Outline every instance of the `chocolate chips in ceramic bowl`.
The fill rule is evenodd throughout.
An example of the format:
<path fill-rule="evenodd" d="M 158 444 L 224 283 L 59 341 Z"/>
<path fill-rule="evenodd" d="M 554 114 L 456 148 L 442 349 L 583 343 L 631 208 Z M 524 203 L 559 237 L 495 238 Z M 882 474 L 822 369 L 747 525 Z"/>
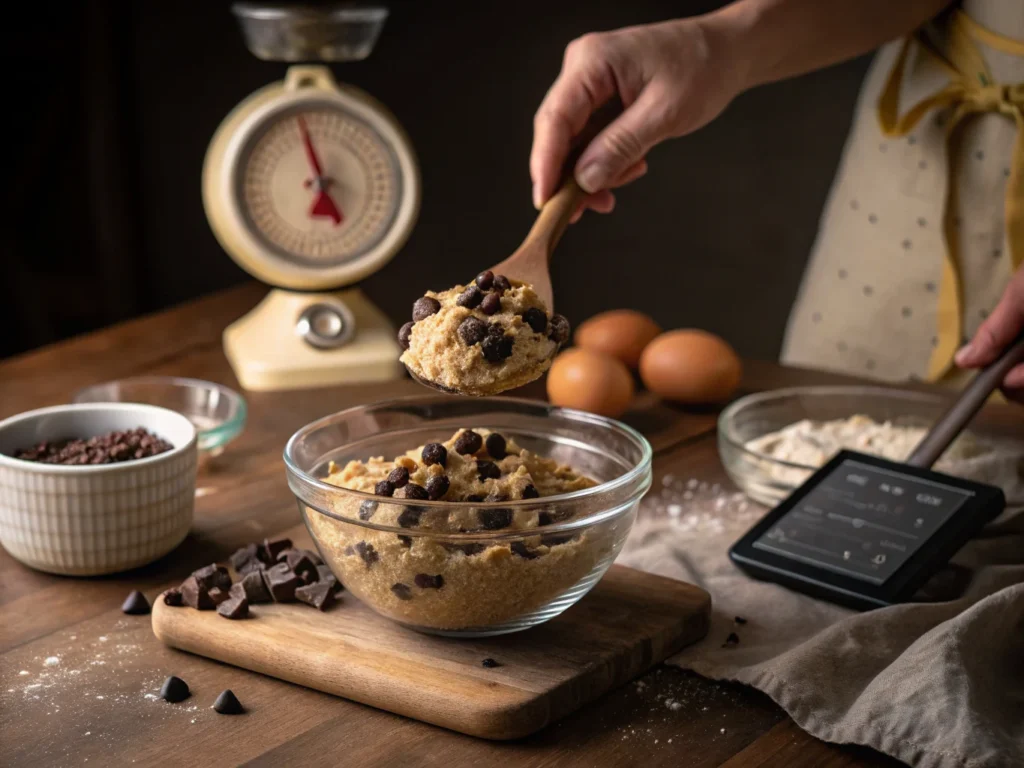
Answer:
<path fill-rule="evenodd" d="M 72 438 L 42 442 L 31 448 L 15 451 L 14 458 L 41 463 L 68 465 L 90 465 L 109 464 L 146 458 L 170 451 L 174 447 L 167 441 L 139 426 L 132 430 L 117 430 L 86 439 Z"/>

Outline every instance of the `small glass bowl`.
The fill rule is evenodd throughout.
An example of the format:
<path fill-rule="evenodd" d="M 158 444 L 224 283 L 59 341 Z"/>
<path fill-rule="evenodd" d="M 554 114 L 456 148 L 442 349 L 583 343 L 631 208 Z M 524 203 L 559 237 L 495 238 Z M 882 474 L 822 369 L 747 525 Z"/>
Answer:
<path fill-rule="evenodd" d="M 238 393 L 222 385 L 202 380 L 178 377 L 144 376 L 101 383 L 81 389 L 73 397 L 73 403 L 127 402 L 156 405 L 178 412 L 187 417 L 197 429 L 199 453 L 209 456 L 217 455 L 244 430 L 247 414 L 247 403 Z"/>
<path fill-rule="evenodd" d="M 289 439 L 284 455 L 289 486 L 295 494 L 304 521 L 325 562 L 355 596 L 381 614 L 405 626 L 426 633 L 460 637 L 481 637 L 520 631 L 549 620 L 573 605 L 594 586 L 615 559 L 634 521 L 640 499 L 650 487 L 652 450 L 645 438 L 626 425 L 602 417 L 532 401 L 503 398 L 457 398 L 442 396 L 420 396 L 353 408 L 309 424 Z M 341 468 L 350 460 L 397 456 L 428 442 L 448 440 L 460 428 L 491 429 L 540 456 L 552 458 L 599 482 L 595 487 L 544 498 L 499 502 L 398 501 L 324 483 L 331 461 Z M 497 530 L 486 529 L 496 518 L 510 524 Z"/>

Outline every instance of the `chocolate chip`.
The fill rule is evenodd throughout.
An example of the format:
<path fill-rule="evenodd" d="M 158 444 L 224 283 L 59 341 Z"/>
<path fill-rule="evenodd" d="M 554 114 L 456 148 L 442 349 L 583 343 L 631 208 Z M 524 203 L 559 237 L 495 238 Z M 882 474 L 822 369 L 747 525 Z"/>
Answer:
<path fill-rule="evenodd" d="M 480 305 L 480 310 L 487 315 L 491 316 L 498 313 L 501 309 L 501 301 L 499 296 L 494 293 L 489 293 L 484 298 Z"/>
<path fill-rule="evenodd" d="M 513 517 L 513 510 L 505 508 L 497 508 L 493 509 L 479 509 L 477 512 L 480 523 L 483 528 L 487 530 L 497 530 L 505 528 L 511 524 Z"/>
<path fill-rule="evenodd" d="M 547 328 L 548 320 L 544 311 L 534 307 L 530 307 L 522 313 L 522 320 L 527 323 L 536 334 L 544 333 Z"/>
<path fill-rule="evenodd" d="M 276 563 L 279 554 L 286 549 L 290 549 L 293 545 L 291 539 L 285 538 L 280 540 L 272 541 L 265 539 L 262 548 L 262 553 L 261 558 L 269 565 Z"/>
<path fill-rule="evenodd" d="M 181 607 L 184 603 L 181 591 L 173 588 L 167 590 L 163 595 L 164 603 L 169 606 L 176 607 Z"/>
<path fill-rule="evenodd" d="M 164 700 L 172 703 L 176 703 L 187 699 L 190 695 L 190 691 L 188 685 L 181 679 L 175 676 L 170 676 L 164 682 L 160 691 L 160 695 Z"/>
<path fill-rule="evenodd" d="M 403 546 L 407 548 L 411 548 L 413 542 L 412 537 L 404 535 L 397 535 L 398 539 Z"/>
<path fill-rule="evenodd" d="M 406 507 L 399 515 L 397 521 L 400 527 L 407 528 L 411 528 L 418 525 L 424 510 L 417 508 Z"/>
<path fill-rule="evenodd" d="M 330 584 L 336 594 L 344 590 L 344 586 L 337 578 L 327 565 L 318 565 L 317 568 L 319 576 L 319 583 L 325 583 Z"/>
<path fill-rule="evenodd" d="M 30 448 L 15 450 L 14 457 L 20 460 L 51 464 L 74 465 L 90 465 L 107 464 L 149 457 L 171 450 L 173 445 L 143 428 L 115 431 L 85 439 L 77 438 L 45 441 Z"/>
<path fill-rule="evenodd" d="M 365 563 L 368 569 L 374 563 L 380 560 L 379 555 L 375 550 L 372 544 L 370 544 L 364 541 L 360 541 L 355 546 L 355 551 Z"/>
<path fill-rule="evenodd" d="M 565 521 L 571 516 L 571 512 L 564 510 L 550 510 L 548 511 L 541 511 L 538 516 L 538 525 L 543 526 Z"/>
<path fill-rule="evenodd" d="M 425 444 L 421 452 L 421 458 L 424 465 L 428 466 L 438 464 L 443 467 L 446 467 L 447 459 L 447 449 L 440 443 L 433 442 Z"/>
<path fill-rule="evenodd" d="M 490 433 L 485 442 L 487 453 L 494 459 L 499 461 L 505 458 L 507 454 L 507 444 L 504 437 L 497 433 Z"/>
<path fill-rule="evenodd" d="M 438 589 L 442 588 L 444 584 L 444 580 L 442 575 L 431 575 L 420 573 L 415 576 L 414 581 L 417 587 L 424 589 Z"/>
<path fill-rule="evenodd" d="M 216 607 L 230 598 L 230 587 L 228 591 L 223 590 L 218 587 L 210 588 L 208 595 Z"/>
<path fill-rule="evenodd" d="M 358 516 L 360 520 L 367 521 L 371 519 L 376 512 L 378 508 L 377 502 L 369 500 L 365 500 L 360 505 Z"/>
<path fill-rule="evenodd" d="M 484 357 L 488 362 L 495 364 L 502 362 L 507 359 L 512 355 L 513 347 L 513 338 L 508 336 L 499 336 L 488 335 L 481 343 L 481 350 Z"/>
<path fill-rule="evenodd" d="M 427 482 L 426 489 L 430 500 L 439 500 L 448 492 L 450 485 L 449 477 L 443 475 L 430 478 Z"/>
<path fill-rule="evenodd" d="M 259 604 L 272 602 L 273 598 L 261 573 L 255 571 L 245 575 L 240 581 L 234 584 L 229 592 L 232 597 L 244 596 L 249 604 Z"/>
<path fill-rule="evenodd" d="M 244 595 L 236 595 L 219 604 L 217 608 L 217 613 L 221 616 L 228 619 L 235 620 L 246 619 L 249 615 L 249 604 Z"/>
<path fill-rule="evenodd" d="M 482 481 L 489 479 L 496 479 L 501 477 L 501 469 L 493 462 L 485 460 L 477 461 L 477 470 L 479 478 Z"/>
<path fill-rule="evenodd" d="M 496 321 L 487 325 L 487 336 L 498 338 L 504 336 L 505 332 L 504 326 L 500 322 Z"/>
<path fill-rule="evenodd" d="M 511 284 L 508 278 L 503 275 L 497 275 L 494 277 L 492 289 L 499 295 L 511 289 Z"/>
<path fill-rule="evenodd" d="M 494 273 L 489 270 L 485 270 L 478 275 L 475 280 L 478 287 L 483 290 L 490 290 L 494 282 Z"/>
<path fill-rule="evenodd" d="M 237 550 L 230 556 L 229 561 L 231 565 L 236 571 L 241 571 L 247 562 L 259 559 L 259 545 L 255 543 L 251 543 Z"/>
<path fill-rule="evenodd" d="M 464 455 L 474 454 L 480 450 L 483 444 L 483 440 L 479 434 L 470 430 L 463 430 L 455 440 L 454 447 L 457 453 Z"/>
<path fill-rule="evenodd" d="M 398 342 L 403 350 L 409 350 L 411 335 L 414 324 L 414 322 L 410 321 L 402 325 L 397 334 Z"/>
<path fill-rule="evenodd" d="M 465 290 L 455 301 L 460 306 L 471 309 L 479 306 L 484 297 L 483 293 L 476 285 L 470 285 Z"/>
<path fill-rule="evenodd" d="M 526 559 L 534 559 L 540 556 L 536 553 L 528 549 L 524 542 L 517 541 L 510 544 L 510 549 L 512 553 Z"/>
<path fill-rule="evenodd" d="M 483 341 L 487 334 L 487 326 L 485 322 L 474 316 L 469 316 L 462 321 L 458 328 L 458 333 L 460 338 L 466 346 L 472 346 Z"/>
<path fill-rule="evenodd" d="M 571 327 L 568 320 L 563 316 L 559 314 L 553 314 L 549 323 L 549 338 L 553 341 L 560 345 L 565 343 L 570 338 Z"/>
<path fill-rule="evenodd" d="M 122 612 L 129 615 L 142 615 L 149 614 L 151 610 L 150 604 L 145 596 L 139 590 L 134 590 L 126 598 L 121 607 Z"/>
<path fill-rule="evenodd" d="M 481 665 L 485 668 L 494 668 L 499 667 L 502 665 L 492 658 L 486 658 L 482 660 Z"/>
<path fill-rule="evenodd" d="M 307 584 L 317 581 L 319 577 L 315 563 L 308 555 L 308 553 L 302 550 L 293 550 L 288 552 L 284 561 L 294 574 Z"/>
<path fill-rule="evenodd" d="M 245 710 L 235 695 L 230 689 L 226 689 L 216 698 L 213 708 L 217 713 L 221 714 L 230 715 L 243 714 Z"/>
<path fill-rule="evenodd" d="M 449 552 L 461 552 L 467 556 L 472 556 L 478 554 L 486 549 L 486 545 L 477 543 L 457 544 L 447 544 L 442 544 Z"/>
<path fill-rule="evenodd" d="M 180 590 L 184 603 L 198 610 L 212 610 L 215 606 L 209 595 L 209 591 L 200 585 L 198 581 L 194 576 L 190 576 L 180 585 Z"/>
<path fill-rule="evenodd" d="M 738 635 L 734 632 L 730 632 L 725 641 L 722 645 L 723 648 L 733 646 L 739 643 L 740 639 Z"/>
<path fill-rule="evenodd" d="M 323 612 L 335 602 L 335 594 L 331 584 L 323 583 L 314 583 L 297 588 L 295 593 L 296 599 L 313 607 Z"/>
<path fill-rule="evenodd" d="M 395 596 L 401 600 L 411 600 L 413 595 L 410 588 L 405 584 L 401 583 L 392 584 L 391 590 L 395 595 Z"/>
<path fill-rule="evenodd" d="M 404 487 L 409 481 L 409 472 L 407 468 L 403 466 L 396 466 L 389 474 L 387 479 L 396 489 Z"/>
<path fill-rule="evenodd" d="M 260 559 L 255 559 L 244 562 L 237 570 L 240 576 L 258 572 L 264 570 L 269 566 Z"/>
<path fill-rule="evenodd" d="M 540 496 L 539 492 L 534 485 L 530 484 L 523 488 L 522 495 L 522 499 L 528 499 L 539 498 Z"/>
<path fill-rule="evenodd" d="M 465 501 L 470 502 L 484 502 L 484 497 L 480 495 L 475 494 L 471 494 L 466 497 Z"/>
<path fill-rule="evenodd" d="M 439 311 L 441 306 L 439 300 L 429 297 L 421 297 L 414 302 L 412 313 L 412 318 L 414 322 L 419 322 L 431 316 Z"/>
<path fill-rule="evenodd" d="M 212 564 L 196 570 L 192 573 L 201 587 L 207 590 L 218 587 L 225 593 L 229 590 L 232 582 L 227 569 L 216 564 Z"/>
<path fill-rule="evenodd" d="M 570 542 L 577 537 L 573 534 L 550 534 L 541 536 L 540 540 L 540 544 L 550 547 L 558 546 Z"/>
<path fill-rule="evenodd" d="M 388 497 L 394 496 L 395 486 L 387 479 L 377 482 L 374 489 L 374 493 L 379 496 Z"/>
<path fill-rule="evenodd" d="M 426 500 L 430 497 L 427 491 L 423 486 L 411 482 L 403 486 L 399 497 L 404 499 L 413 500 Z"/>
<path fill-rule="evenodd" d="M 265 583 L 274 601 L 279 603 L 294 602 L 295 589 L 301 585 L 301 580 L 291 570 L 286 563 L 281 563 L 262 572 Z"/>
<path fill-rule="evenodd" d="M 736 616 L 735 618 L 734 616 L 734 622 L 739 625 L 744 625 L 747 623 L 747 619 L 744 618 L 740 616 Z"/>

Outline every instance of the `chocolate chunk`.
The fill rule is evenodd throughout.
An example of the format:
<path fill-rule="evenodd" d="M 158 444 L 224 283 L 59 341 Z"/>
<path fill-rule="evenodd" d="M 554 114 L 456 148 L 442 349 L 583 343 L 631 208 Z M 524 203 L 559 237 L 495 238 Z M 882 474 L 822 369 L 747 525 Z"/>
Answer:
<path fill-rule="evenodd" d="M 404 487 L 409 481 L 409 470 L 403 466 L 396 466 L 389 474 L 387 479 L 396 489 Z"/>
<path fill-rule="evenodd" d="M 126 598 L 121 607 L 122 612 L 129 615 L 142 615 L 149 614 L 151 610 L 150 604 L 145 596 L 139 590 L 134 590 Z"/>
<path fill-rule="evenodd" d="M 494 273 L 490 270 L 485 270 L 478 275 L 475 280 L 477 286 L 483 291 L 490 290 L 493 285 L 494 279 Z"/>
<path fill-rule="evenodd" d="M 228 591 L 223 590 L 218 587 L 215 587 L 209 590 L 209 597 L 216 607 L 230 598 L 230 587 Z"/>
<path fill-rule="evenodd" d="M 166 679 L 161 688 L 160 695 L 164 700 L 172 703 L 176 703 L 187 699 L 190 695 L 190 691 L 188 685 L 181 679 L 175 676 L 171 676 Z"/>
<path fill-rule="evenodd" d="M 484 497 L 480 495 L 475 494 L 471 494 L 466 497 L 465 501 L 470 502 L 484 502 Z"/>
<path fill-rule="evenodd" d="M 460 306 L 471 309 L 479 306 L 484 297 L 483 292 L 476 285 L 470 285 L 465 290 L 455 301 Z"/>
<path fill-rule="evenodd" d="M 487 479 L 496 479 L 501 477 L 501 469 L 493 462 L 485 460 L 481 460 L 477 462 L 477 472 L 480 480 L 483 481 Z"/>
<path fill-rule="evenodd" d="M 465 544 L 442 544 L 449 552 L 461 552 L 467 556 L 471 556 L 478 554 L 486 549 L 485 544 L 475 543 L 469 543 Z"/>
<path fill-rule="evenodd" d="M 427 493 L 430 500 L 440 500 L 448 491 L 450 486 L 450 482 L 448 477 L 444 475 L 440 475 L 432 477 L 427 481 L 426 488 Z"/>
<path fill-rule="evenodd" d="M 365 563 L 368 569 L 374 563 L 379 560 L 379 555 L 375 550 L 372 544 L 370 544 L 364 541 L 360 541 L 355 546 L 355 551 Z"/>
<path fill-rule="evenodd" d="M 266 586 L 272 597 L 274 602 L 283 603 L 294 602 L 296 588 L 300 586 L 302 582 L 291 570 L 286 563 L 280 563 L 262 572 Z"/>
<path fill-rule="evenodd" d="M 238 582 L 233 585 L 229 593 L 233 597 L 244 596 L 250 605 L 272 602 L 273 598 L 261 573 L 256 570 L 247 574 Z"/>
<path fill-rule="evenodd" d="M 429 297 L 421 297 L 414 303 L 412 311 L 412 321 L 419 322 L 431 316 L 439 311 L 441 306 L 437 299 Z"/>
<path fill-rule="evenodd" d="M 492 289 L 499 295 L 511 289 L 511 284 L 508 278 L 503 275 L 497 275 L 494 277 Z"/>
<path fill-rule="evenodd" d="M 553 341 L 560 345 L 565 343 L 569 339 L 571 328 L 568 320 L 563 316 L 555 313 L 550 319 L 549 338 Z"/>
<path fill-rule="evenodd" d="M 397 535 L 398 539 L 405 548 L 411 548 L 413 542 L 412 537 L 404 535 Z"/>
<path fill-rule="evenodd" d="M 485 296 L 480 305 L 480 310 L 485 314 L 491 316 L 497 313 L 501 310 L 501 301 L 499 296 L 494 293 L 490 293 Z"/>
<path fill-rule="evenodd" d="M 723 648 L 737 645 L 740 641 L 739 636 L 734 632 L 730 632 L 725 641 L 722 645 Z"/>
<path fill-rule="evenodd" d="M 411 528 L 418 525 L 424 510 L 419 508 L 407 507 L 399 514 L 397 521 L 400 527 L 407 528 Z"/>
<path fill-rule="evenodd" d="M 497 433 L 490 433 L 485 442 L 487 453 L 494 459 L 499 461 L 505 458 L 507 454 L 507 444 L 505 438 L 501 435 Z"/>
<path fill-rule="evenodd" d="M 408 350 L 410 346 L 410 340 L 414 322 L 410 321 L 402 325 L 397 334 L 398 342 L 403 350 Z"/>
<path fill-rule="evenodd" d="M 421 459 L 424 465 L 429 466 L 436 464 L 446 468 L 447 460 L 447 449 L 440 443 L 433 442 L 425 444 L 421 452 Z"/>
<path fill-rule="evenodd" d="M 401 490 L 400 498 L 411 500 L 426 500 L 430 497 L 427 491 L 423 486 L 409 482 Z"/>
<path fill-rule="evenodd" d="M 224 618 L 235 620 L 243 619 L 249 617 L 249 604 L 244 595 L 231 597 L 217 606 L 217 613 Z"/>
<path fill-rule="evenodd" d="M 319 579 L 318 583 L 325 583 L 330 585 L 335 593 L 338 593 L 344 590 L 344 586 L 333 573 L 327 565 L 319 565 L 317 568 L 319 575 Z"/>
<path fill-rule="evenodd" d="M 511 524 L 513 517 L 513 510 L 505 508 L 497 508 L 493 509 L 479 509 L 477 512 L 479 521 L 482 527 L 487 530 L 497 530 L 505 528 Z"/>
<path fill-rule="evenodd" d="M 317 581 L 319 576 L 316 565 L 308 555 L 307 551 L 299 550 L 292 550 L 287 553 L 284 561 L 292 572 L 307 584 Z"/>
<path fill-rule="evenodd" d="M 534 307 L 530 307 L 522 313 L 522 320 L 527 323 L 535 333 L 539 334 L 544 333 L 548 325 L 548 320 L 544 311 Z"/>
<path fill-rule="evenodd" d="M 538 516 L 538 525 L 543 526 L 565 521 L 571 517 L 571 512 L 567 510 L 549 510 L 547 511 L 541 511 Z"/>
<path fill-rule="evenodd" d="M 405 584 L 401 583 L 392 584 L 391 590 L 395 595 L 395 596 L 401 600 L 411 600 L 413 595 L 410 588 Z"/>
<path fill-rule="evenodd" d="M 540 540 L 541 544 L 551 547 L 558 546 L 569 542 L 575 539 L 577 535 L 571 534 L 550 534 L 546 535 L 542 535 Z"/>
<path fill-rule="evenodd" d="M 374 489 L 374 493 L 379 496 L 388 497 L 394 496 L 395 486 L 387 479 L 377 482 Z"/>
<path fill-rule="evenodd" d="M 172 588 L 167 590 L 163 595 L 164 604 L 174 607 L 179 607 L 184 605 L 182 593 L 179 589 Z"/>
<path fill-rule="evenodd" d="M 206 590 L 210 590 L 216 587 L 225 592 L 229 590 L 232 582 L 227 569 L 216 564 L 212 564 L 194 571 L 191 575 L 196 578 L 199 585 Z"/>
<path fill-rule="evenodd" d="M 484 357 L 488 362 L 496 364 L 502 362 L 507 359 L 512 355 L 513 347 L 513 338 L 504 335 L 500 337 L 492 335 L 488 335 L 481 343 L 481 350 Z"/>
<path fill-rule="evenodd" d="M 462 321 L 459 326 L 457 331 L 460 338 L 466 346 L 472 346 L 481 342 L 487 337 L 487 326 L 485 322 L 474 316 L 469 316 Z"/>
<path fill-rule="evenodd" d="M 213 705 L 213 709 L 219 714 L 232 715 L 243 714 L 245 710 L 235 695 L 230 689 L 226 689 L 218 696 Z"/>
<path fill-rule="evenodd" d="M 416 586 L 422 589 L 438 589 L 442 588 L 444 584 L 444 580 L 442 575 L 430 575 L 421 573 L 416 575 L 414 579 Z"/>
<path fill-rule="evenodd" d="M 273 541 L 265 539 L 261 549 L 262 550 L 261 559 L 269 565 L 275 565 L 279 554 L 286 549 L 290 549 L 293 545 L 290 539 L 285 538 Z"/>
<path fill-rule="evenodd" d="M 173 445 L 141 427 L 128 430 L 117 430 L 86 439 L 76 438 L 45 441 L 30 448 L 15 450 L 14 457 L 21 460 L 50 464 L 73 465 L 93 465 L 114 463 L 149 457 L 171 450 Z"/>
<path fill-rule="evenodd" d="M 321 611 L 325 610 L 335 602 L 335 592 L 329 583 L 316 583 L 305 585 L 296 589 L 295 594 L 296 599 L 313 607 Z"/>
<path fill-rule="evenodd" d="M 299 550 L 304 553 L 309 560 L 316 566 L 323 565 L 324 561 L 323 560 L 317 551 L 307 549 Z"/>
<path fill-rule="evenodd" d="M 520 541 L 510 543 L 510 549 L 512 553 L 526 559 L 534 559 L 538 557 L 538 553 L 529 550 L 525 543 Z"/>
<path fill-rule="evenodd" d="M 376 512 L 378 508 L 377 502 L 369 500 L 365 500 L 360 505 L 358 515 L 359 519 L 363 521 L 367 521 L 371 519 Z"/>
<path fill-rule="evenodd" d="M 479 434 L 470 430 L 465 430 L 458 435 L 455 441 L 454 447 L 457 453 L 464 455 L 474 454 L 480 450 L 483 444 L 483 440 Z"/>
<path fill-rule="evenodd" d="M 501 664 L 492 658 L 486 658 L 482 660 L 481 665 L 485 668 L 494 668 L 502 666 Z"/>
<path fill-rule="evenodd" d="M 251 543 L 237 550 L 230 556 L 229 561 L 232 567 L 239 573 L 245 564 L 252 560 L 259 558 L 259 545 L 255 543 Z"/>
<path fill-rule="evenodd" d="M 739 625 L 744 625 L 747 623 L 747 619 L 744 618 L 739 616 L 735 616 L 737 617 L 734 617 L 734 622 Z"/>
<path fill-rule="evenodd" d="M 239 575 L 247 575 L 251 573 L 257 573 L 266 569 L 269 565 L 262 560 L 254 558 L 243 563 L 237 570 Z"/>
<path fill-rule="evenodd" d="M 208 590 L 201 586 L 195 576 L 190 576 L 179 586 L 184 603 L 198 610 L 211 610 L 215 608 L 215 604 L 211 599 Z"/>
<path fill-rule="evenodd" d="M 522 494 L 522 499 L 528 499 L 539 498 L 540 494 L 535 486 L 531 484 L 527 484 L 523 489 Z"/>

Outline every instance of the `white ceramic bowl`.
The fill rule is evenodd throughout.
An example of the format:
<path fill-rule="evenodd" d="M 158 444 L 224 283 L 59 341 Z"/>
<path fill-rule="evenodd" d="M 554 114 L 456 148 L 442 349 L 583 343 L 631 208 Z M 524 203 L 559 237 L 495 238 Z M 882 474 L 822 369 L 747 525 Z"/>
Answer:
<path fill-rule="evenodd" d="M 168 553 L 186 537 L 192 520 L 196 479 L 197 443 L 195 427 L 185 416 L 165 408 L 139 404 L 104 403 L 56 406 L 23 413 L 0 422 L 0 543 L 14 558 L 38 570 L 67 575 L 94 575 L 112 573 L 144 565 Z M 47 440 L 88 437 L 142 427 L 173 444 L 173 449 L 151 457 L 106 465 L 57 465 L 14 459 L 14 452 Z"/>

